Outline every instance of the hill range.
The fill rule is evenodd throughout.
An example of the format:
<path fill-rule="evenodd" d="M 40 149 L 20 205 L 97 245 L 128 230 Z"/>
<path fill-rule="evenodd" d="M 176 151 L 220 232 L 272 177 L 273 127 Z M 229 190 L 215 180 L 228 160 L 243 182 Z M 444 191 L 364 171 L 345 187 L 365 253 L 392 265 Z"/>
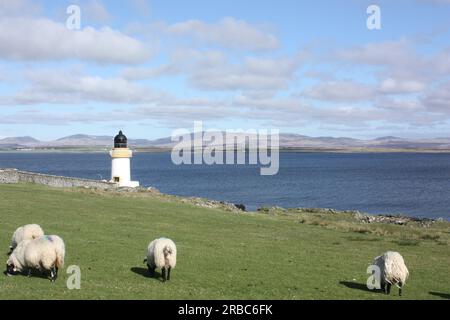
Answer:
<path fill-rule="evenodd" d="M 388 136 L 366 140 L 343 137 L 313 137 L 297 134 L 280 134 L 279 138 L 280 148 L 289 150 L 346 151 L 400 151 L 417 150 L 443 152 L 450 151 L 450 138 L 443 137 L 439 138 L 417 139 L 411 139 Z M 41 141 L 29 136 L 21 137 L 9 137 L 0 139 L 0 149 L 7 150 L 29 150 L 58 149 L 75 149 L 84 148 L 92 150 L 110 148 L 114 137 L 112 136 L 99 136 L 80 134 L 60 138 L 52 141 Z M 154 140 L 142 139 L 128 139 L 129 146 L 136 149 L 159 149 L 163 150 L 172 148 L 178 142 L 173 142 L 170 137 L 166 137 Z M 250 140 L 257 139 L 256 135 L 250 136 Z M 210 142 L 203 142 L 204 146 Z"/>

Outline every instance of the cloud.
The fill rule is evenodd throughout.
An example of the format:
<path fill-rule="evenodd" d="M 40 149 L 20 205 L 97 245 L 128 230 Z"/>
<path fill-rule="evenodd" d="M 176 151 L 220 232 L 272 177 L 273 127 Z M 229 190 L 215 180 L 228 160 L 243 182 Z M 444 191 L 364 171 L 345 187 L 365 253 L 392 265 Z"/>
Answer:
<path fill-rule="evenodd" d="M 414 98 L 398 98 L 382 97 L 377 100 L 374 104 L 377 108 L 393 110 L 399 112 L 403 113 L 420 112 L 425 112 L 427 111 L 423 104 L 418 100 Z"/>
<path fill-rule="evenodd" d="M 358 128 L 366 131 L 381 125 L 408 125 L 418 127 L 430 127 L 441 123 L 450 119 L 450 115 L 446 114 L 430 112 L 418 102 L 414 100 L 406 100 L 402 99 L 390 100 L 375 103 L 369 106 L 361 106 L 349 104 L 337 106 L 333 103 L 318 106 L 313 103 L 306 103 L 299 99 L 292 96 L 284 98 L 258 99 L 252 99 L 247 97 L 237 96 L 232 105 L 249 109 L 244 115 L 253 120 L 265 120 L 267 125 L 277 125 L 283 127 L 309 126 L 338 125 L 344 128 Z"/>
<path fill-rule="evenodd" d="M 42 10 L 41 6 L 36 3 L 37 2 L 32 2 L 28 0 L 0 0 L 0 17 L 5 17 L 18 16 L 18 15 L 22 16 L 26 15 L 27 16 L 34 15 L 38 13 Z"/>
<path fill-rule="evenodd" d="M 450 71 L 450 48 L 445 48 L 435 53 L 425 54 L 419 54 L 418 47 L 420 43 L 416 43 L 406 39 L 384 42 L 372 43 L 345 49 L 337 50 L 333 56 L 337 60 L 353 64 L 378 67 L 384 70 L 381 76 L 396 79 L 398 85 L 407 81 L 432 81 L 441 76 L 448 74 Z"/>
<path fill-rule="evenodd" d="M 385 65 L 401 66 L 412 62 L 416 62 L 418 58 L 410 42 L 404 39 L 397 41 L 393 41 L 374 43 L 369 43 L 361 46 L 338 50 L 336 53 L 336 58 L 353 63 L 370 65 L 387 66 Z"/>
<path fill-rule="evenodd" d="M 450 116 L 450 81 L 445 82 L 440 84 L 436 87 L 429 90 L 426 93 L 422 98 L 422 102 L 426 107 L 432 111 L 445 113 Z"/>
<path fill-rule="evenodd" d="M 18 91 L 13 96 L 4 98 L 2 104 L 11 105 L 38 104 L 52 103 L 53 104 L 74 104 L 88 102 L 103 102 L 115 104 L 127 104 L 150 103 L 163 98 L 166 95 L 160 92 L 156 92 L 150 88 L 133 83 L 121 78 L 104 78 L 97 76 L 93 76 L 82 74 L 73 70 L 39 70 L 37 71 L 28 71 L 27 78 L 31 84 L 24 89 Z"/>
<path fill-rule="evenodd" d="M 243 20 L 239 20 L 231 17 L 227 17 L 215 23 L 209 24 L 199 20 L 192 20 L 181 22 L 166 26 L 165 32 L 171 35 L 180 36 L 189 36 L 198 41 L 210 44 L 216 44 L 228 48 L 250 50 L 270 50 L 278 48 L 279 44 L 277 37 L 270 33 L 264 31 L 250 24 Z"/>
<path fill-rule="evenodd" d="M 153 68 L 137 67 L 124 69 L 121 73 L 122 77 L 129 80 L 139 80 L 155 78 L 165 76 L 176 75 L 182 72 L 180 67 L 173 63 L 169 63 Z"/>
<path fill-rule="evenodd" d="M 382 126 L 397 125 L 406 125 L 418 128 L 431 127 L 438 125 L 450 119 L 450 114 L 441 108 L 448 99 L 447 87 L 440 88 L 435 96 L 438 109 L 434 112 L 419 101 L 412 98 L 390 98 L 378 99 L 371 105 L 365 106 L 349 103 L 338 105 L 331 103 L 323 103 L 319 106 L 312 102 L 306 102 L 294 96 L 280 97 L 272 96 L 239 94 L 231 100 L 199 96 L 194 98 L 181 98 L 168 94 L 155 94 L 140 97 L 142 87 L 131 86 L 115 79 L 102 79 L 83 78 L 75 84 L 64 84 L 56 91 L 52 80 L 43 84 L 44 89 L 33 88 L 30 92 L 36 92 L 49 95 L 57 91 L 56 97 L 76 97 L 82 101 L 106 101 L 113 100 L 122 106 L 115 108 L 111 105 L 111 111 L 82 110 L 75 109 L 67 112 L 60 112 L 67 109 L 58 109 L 53 112 L 46 112 L 38 110 L 24 110 L 11 114 L 4 114 L 0 119 L 1 124 L 31 124 L 62 125 L 106 123 L 117 121 L 122 122 L 155 121 L 167 127 L 191 126 L 194 120 L 212 121 L 232 121 L 238 117 L 262 123 L 266 126 L 294 127 L 299 126 L 339 126 L 343 129 L 360 129 L 368 130 Z M 48 101 L 49 97 L 44 97 L 43 101 Z M 120 87 L 122 91 L 114 93 Z"/>
<path fill-rule="evenodd" d="M 195 69 L 188 80 L 194 87 L 206 90 L 268 90 L 287 89 L 289 85 L 289 80 L 292 80 L 297 67 L 296 62 L 290 59 L 274 59 L 252 58 L 248 58 L 240 65 L 234 65 L 226 62 L 221 64 L 216 64 L 209 67 Z"/>
<path fill-rule="evenodd" d="M 307 89 L 302 93 L 305 97 L 319 100 L 339 102 L 343 102 L 364 101 L 370 99 L 374 96 L 374 89 L 370 86 L 363 84 L 358 83 L 351 81 L 332 81 L 328 82 L 325 82 Z"/>
<path fill-rule="evenodd" d="M 411 93 L 420 92 L 424 90 L 426 86 L 424 82 L 413 80 L 402 80 L 389 78 L 382 81 L 379 88 L 379 92 L 390 94 L 394 94 Z"/>
<path fill-rule="evenodd" d="M 50 60 L 75 59 L 93 61 L 100 63 L 132 64 L 147 61 L 150 57 L 152 52 L 139 41 L 108 27 L 97 29 L 87 27 L 81 30 L 69 30 L 64 25 L 45 18 L 36 19 L 32 18 L 1 18 L 0 23 L 0 59 L 37 61 Z"/>
<path fill-rule="evenodd" d="M 230 109 L 226 103 L 219 101 L 212 101 L 203 98 L 183 99 L 179 99 L 175 97 L 168 96 L 158 100 L 151 104 L 140 106 L 130 106 L 123 108 L 112 108 L 107 111 L 99 111 L 91 110 L 87 113 L 86 110 L 62 112 L 58 110 L 51 112 L 34 109 L 21 110 L 11 114 L 4 114 L 0 119 L 0 123 L 5 124 L 30 124 L 53 125 L 63 126 L 63 125 L 107 123 L 114 122 L 126 123 L 141 121 L 156 121 L 170 128 L 176 128 L 182 126 L 192 126 L 193 121 L 197 120 L 201 120 L 205 121 L 209 120 L 213 121 L 221 119 L 233 118 L 236 114 L 236 110 Z"/>
<path fill-rule="evenodd" d="M 186 76 L 188 84 L 197 89 L 205 90 L 224 91 L 249 90 L 276 90 L 285 89 L 289 87 L 290 82 L 294 77 L 302 58 L 301 54 L 293 57 L 273 58 L 248 57 L 239 62 L 231 63 L 225 53 L 218 51 L 209 50 L 205 51 L 191 50 L 180 50 L 173 54 L 169 63 L 156 68 L 128 68 L 123 71 L 122 76 L 127 79 L 136 80 L 171 75 L 181 74 Z"/>

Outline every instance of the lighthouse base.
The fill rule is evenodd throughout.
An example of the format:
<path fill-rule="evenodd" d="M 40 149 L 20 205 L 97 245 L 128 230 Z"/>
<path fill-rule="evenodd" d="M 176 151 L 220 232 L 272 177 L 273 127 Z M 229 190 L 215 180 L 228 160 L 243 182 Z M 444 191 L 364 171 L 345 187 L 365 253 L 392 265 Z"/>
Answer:
<path fill-rule="evenodd" d="M 134 188 L 139 187 L 139 182 L 137 181 L 127 181 L 129 182 L 119 183 L 119 187 L 125 187 Z"/>
<path fill-rule="evenodd" d="M 118 187 L 125 187 L 134 188 L 139 187 L 139 182 L 137 181 L 118 181 L 114 179 L 110 180 L 110 182 L 118 184 Z"/>

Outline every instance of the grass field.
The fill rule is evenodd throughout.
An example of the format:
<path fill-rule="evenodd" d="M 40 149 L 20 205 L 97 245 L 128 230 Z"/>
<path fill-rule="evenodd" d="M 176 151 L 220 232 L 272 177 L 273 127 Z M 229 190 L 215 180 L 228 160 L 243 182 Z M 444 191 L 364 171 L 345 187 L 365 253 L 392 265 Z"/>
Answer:
<path fill-rule="evenodd" d="M 8 277 L 0 274 L 0 299 L 433 299 L 450 298 L 450 228 L 447 222 L 436 223 L 431 228 L 420 228 L 415 226 L 367 225 L 354 221 L 347 215 L 326 215 L 300 212 L 234 213 L 218 209 L 203 208 L 179 201 L 175 198 L 150 194 L 124 194 L 77 189 L 54 189 L 36 185 L 19 184 L 15 185 L 0 185 L 0 249 L 5 259 L 12 233 L 18 226 L 29 223 L 39 223 L 48 234 L 59 234 L 66 242 L 66 266 L 79 265 L 82 273 L 80 290 L 67 290 L 66 281 L 69 275 L 62 269 L 55 284 L 44 278 L 20 276 Z M 399 297 L 395 288 L 389 297 L 377 292 L 368 291 L 365 286 L 368 275 L 366 269 L 373 258 L 387 250 L 395 250 L 401 252 L 410 270 L 410 278 L 406 285 L 403 297 Z M 160 236 L 170 237 L 176 242 L 178 249 L 178 263 L 172 274 L 172 280 L 166 283 L 148 277 L 143 260 L 149 241 Z"/>

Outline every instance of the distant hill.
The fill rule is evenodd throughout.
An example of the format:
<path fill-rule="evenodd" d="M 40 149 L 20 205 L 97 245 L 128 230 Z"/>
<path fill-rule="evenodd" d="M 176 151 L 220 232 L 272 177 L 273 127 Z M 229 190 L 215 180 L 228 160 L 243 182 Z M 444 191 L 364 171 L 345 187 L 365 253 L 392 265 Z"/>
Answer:
<path fill-rule="evenodd" d="M 9 137 L 2 139 L 0 139 L 0 145 L 10 144 L 23 145 L 27 145 L 29 146 L 40 143 L 40 141 L 29 136 L 25 136 L 21 137 Z"/>
<path fill-rule="evenodd" d="M 326 150 L 330 149 L 337 150 L 380 150 L 384 149 L 388 150 L 395 150 L 400 149 L 413 150 L 417 149 L 450 150 L 450 138 L 443 137 L 428 139 L 407 139 L 391 136 L 386 136 L 368 140 L 364 140 L 345 137 L 313 137 L 297 134 L 285 133 L 287 134 L 280 134 L 279 140 L 281 148 L 290 149 L 311 149 Z M 114 136 L 98 136 L 82 134 L 77 134 L 64 137 L 51 141 L 40 141 L 32 137 L 27 136 L 21 137 L 11 137 L 0 139 L 0 149 L 58 148 L 112 148 Z M 172 142 L 170 136 L 154 140 L 142 139 L 129 139 L 129 145 L 133 148 L 172 148 L 177 142 Z M 250 141 L 256 141 L 257 135 L 250 136 Z M 208 141 L 203 141 L 203 146 L 211 143 Z M 191 139 L 194 139 L 194 134 L 190 133 Z M 200 145 L 200 141 L 197 141 L 196 145 Z"/>
<path fill-rule="evenodd" d="M 113 141 L 113 137 L 109 136 L 96 136 L 80 134 L 76 134 L 78 135 L 73 135 L 57 139 L 57 140 L 42 143 L 45 145 L 53 147 L 82 146 L 100 146 L 105 147 L 111 145 L 111 141 Z"/>

